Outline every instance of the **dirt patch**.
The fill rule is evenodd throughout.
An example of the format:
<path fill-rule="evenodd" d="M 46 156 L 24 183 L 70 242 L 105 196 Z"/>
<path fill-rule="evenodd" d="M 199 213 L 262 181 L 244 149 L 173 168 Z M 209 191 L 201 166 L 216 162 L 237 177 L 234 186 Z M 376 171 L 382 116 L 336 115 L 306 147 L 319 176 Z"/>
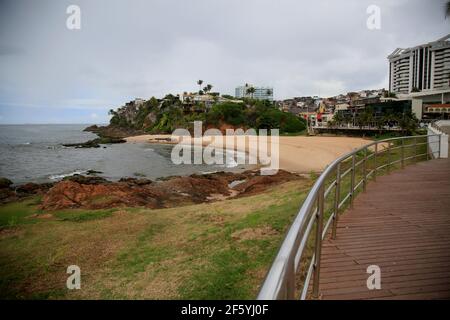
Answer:
<path fill-rule="evenodd" d="M 278 232 L 270 227 L 263 227 L 259 228 L 248 228 L 244 229 L 234 232 L 231 236 L 234 240 L 241 241 L 250 240 L 261 239 L 278 234 Z"/>
<path fill-rule="evenodd" d="M 0 240 L 6 239 L 12 237 L 16 237 L 22 235 L 24 232 L 24 230 L 19 228 L 1 228 L 0 231 Z"/>
<path fill-rule="evenodd" d="M 44 213 L 46 214 L 34 214 L 27 217 L 28 218 L 45 219 L 49 219 L 53 218 L 53 215 L 49 213 Z"/>

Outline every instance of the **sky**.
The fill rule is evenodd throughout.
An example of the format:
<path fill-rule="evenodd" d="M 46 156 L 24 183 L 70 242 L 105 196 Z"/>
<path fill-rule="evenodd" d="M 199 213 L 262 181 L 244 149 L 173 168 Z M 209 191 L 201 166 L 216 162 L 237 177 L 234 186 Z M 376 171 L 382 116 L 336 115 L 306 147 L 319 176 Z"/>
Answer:
<path fill-rule="evenodd" d="M 223 94 L 233 94 L 236 86 L 250 83 L 259 86 L 273 86 L 275 99 L 314 95 L 330 96 L 351 91 L 388 87 L 388 55 L 398 47 L 408 47 L 436 40 L 450 32 L 450 19 L 444 16 L 444 0 L 318 0 L 312 1 L 290 0 L 55 0 L 0 0 L 0 123 L 105 123 L 109 119 L 107 111 L 137 97 L 147 98 L 198 90 L 197 80 L 201 79 Z M 80 7 L 80 29 L 67 29 L 67 21 L 72 16 L 65 11 L 71 4 Z M 380 9 L 379 29 L 368 29 L 367 22 L 373 13 L 366 10 L 373 4 Z"/>

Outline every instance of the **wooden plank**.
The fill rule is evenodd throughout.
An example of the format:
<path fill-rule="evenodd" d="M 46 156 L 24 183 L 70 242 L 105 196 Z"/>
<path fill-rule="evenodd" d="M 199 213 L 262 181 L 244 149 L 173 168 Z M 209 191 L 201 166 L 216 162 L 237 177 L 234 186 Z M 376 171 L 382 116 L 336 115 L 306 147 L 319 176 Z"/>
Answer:
<path fill-rule="evenodd" d="M 395 171 L 390 174 L 379 177 L 376 182 L 370 182 L 367 187 L 367 192 L 361 194 L 355 199 L 353 208 L 347 210 L 340 218 L 337 233 L 337 240 L 327 239 L 322 248 L 320 283 L 320 299 L 450 299 L 450 161 L 446 159 L 438 159 L 411 165 L 402 170 Z M 373 264 L 381 267 L 381 290 L 369 290 L 365 284 L 369 275 L 366 272 L 367 266 Z"/>

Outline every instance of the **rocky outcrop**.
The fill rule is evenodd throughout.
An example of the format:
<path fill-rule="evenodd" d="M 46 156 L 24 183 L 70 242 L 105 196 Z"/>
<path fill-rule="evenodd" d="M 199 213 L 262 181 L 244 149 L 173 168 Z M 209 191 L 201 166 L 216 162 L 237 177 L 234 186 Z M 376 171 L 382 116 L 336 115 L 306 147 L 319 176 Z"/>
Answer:
<path fill-rule="evenodd" d="M 52 186 L 53 188 L 53 183 L 45 183 L 41 184 L 33 183 L 28 183 L 18 186 L 14 187 L 12 182 L 8 179 L 4 178 L 0 178 L 0 203 L 6 203 L 19 200 L 23 198 L 38 194 L 42 195 L 46 193 Z"/>
<path fill-rule="evenodd" d="M 153 181 L 146 179 L 125 178 L 115 182 L 93 179 L 96 177 L 71 177 L 54 185 L 43 197 L 41 208 L 45 210 L 54 210 L 70 208 L 81 208 L 94 209 L 120 207 L 134 207 L 141 206 L 155 209 L 173 207 L 189 204 L 208 202 L 229 197 L 249 195 L 264 191 L 274 185 L 283 182 L 300 178 L 296 175 L 280 170 L 277 175 L 269 176 L 261 176 L 255 171 L 248 171 L 238 174 L 221 172 L 205 175 L 194 175 L 182 177 L 173 177 L 160 181 Z M 244 181 L 231 188 L 234 181 Z"/>
<path fill-rule="evenodd" d="M 6 178 L 0 177 L 0 189 L 7 188 L 9 188 L 13 183 L 12 181 Z"/>
<path fill-rule="evenodd" d="M 67 147 L 84 148 L 99 148 L 101 144 L 126 143 L 125 142 L 127 141 L 121 138 L 101 137 L 102 138 L 97 138 L 86 142 L 76 143 L 67 144 L 63 144 L 63 146 Z"/>
<path fill-rule="evenodd" d="M 1 177 L 0 180 L 0 203 L 5 203 L 13 200 L 16 198 L 15 193 L 10 187 L 13 183 L 12 181 L 6 178 Z"/>
<path fill-rule="evenodd" d="M 133 128 L 127 127 L 122 127 L 114 125 L 102 126 L 93 125 L 88 127 L 84 129 L 84 131 L 91 132 L 97 134 L 99 137 L 115 139 L 122 139 L 126 137 L 140 135 L 145 134 L 144 130 L 138 130 Z"/>

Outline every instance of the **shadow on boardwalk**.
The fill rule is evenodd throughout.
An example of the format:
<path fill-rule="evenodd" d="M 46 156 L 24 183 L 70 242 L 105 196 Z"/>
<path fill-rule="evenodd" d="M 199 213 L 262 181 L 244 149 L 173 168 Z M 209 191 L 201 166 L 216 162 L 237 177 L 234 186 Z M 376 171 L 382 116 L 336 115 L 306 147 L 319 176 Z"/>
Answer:
<path fill-rule="evenodd" d="M 439 159 L 419 163 L 377 178 L 376 182 L 369 182 L 366 193 L 361 193 L 355 200 L 353 209 L 349 209 L 340 217 L 336 240 L 325 240 L 322 252 L 320 283 L 321 299 L 450 299 L 450 159 Z M 381 269 L 381 290 L 368 290 L 366 283 L 368 276 L 366 270 L 369 265 L 378 265 Z"/>

